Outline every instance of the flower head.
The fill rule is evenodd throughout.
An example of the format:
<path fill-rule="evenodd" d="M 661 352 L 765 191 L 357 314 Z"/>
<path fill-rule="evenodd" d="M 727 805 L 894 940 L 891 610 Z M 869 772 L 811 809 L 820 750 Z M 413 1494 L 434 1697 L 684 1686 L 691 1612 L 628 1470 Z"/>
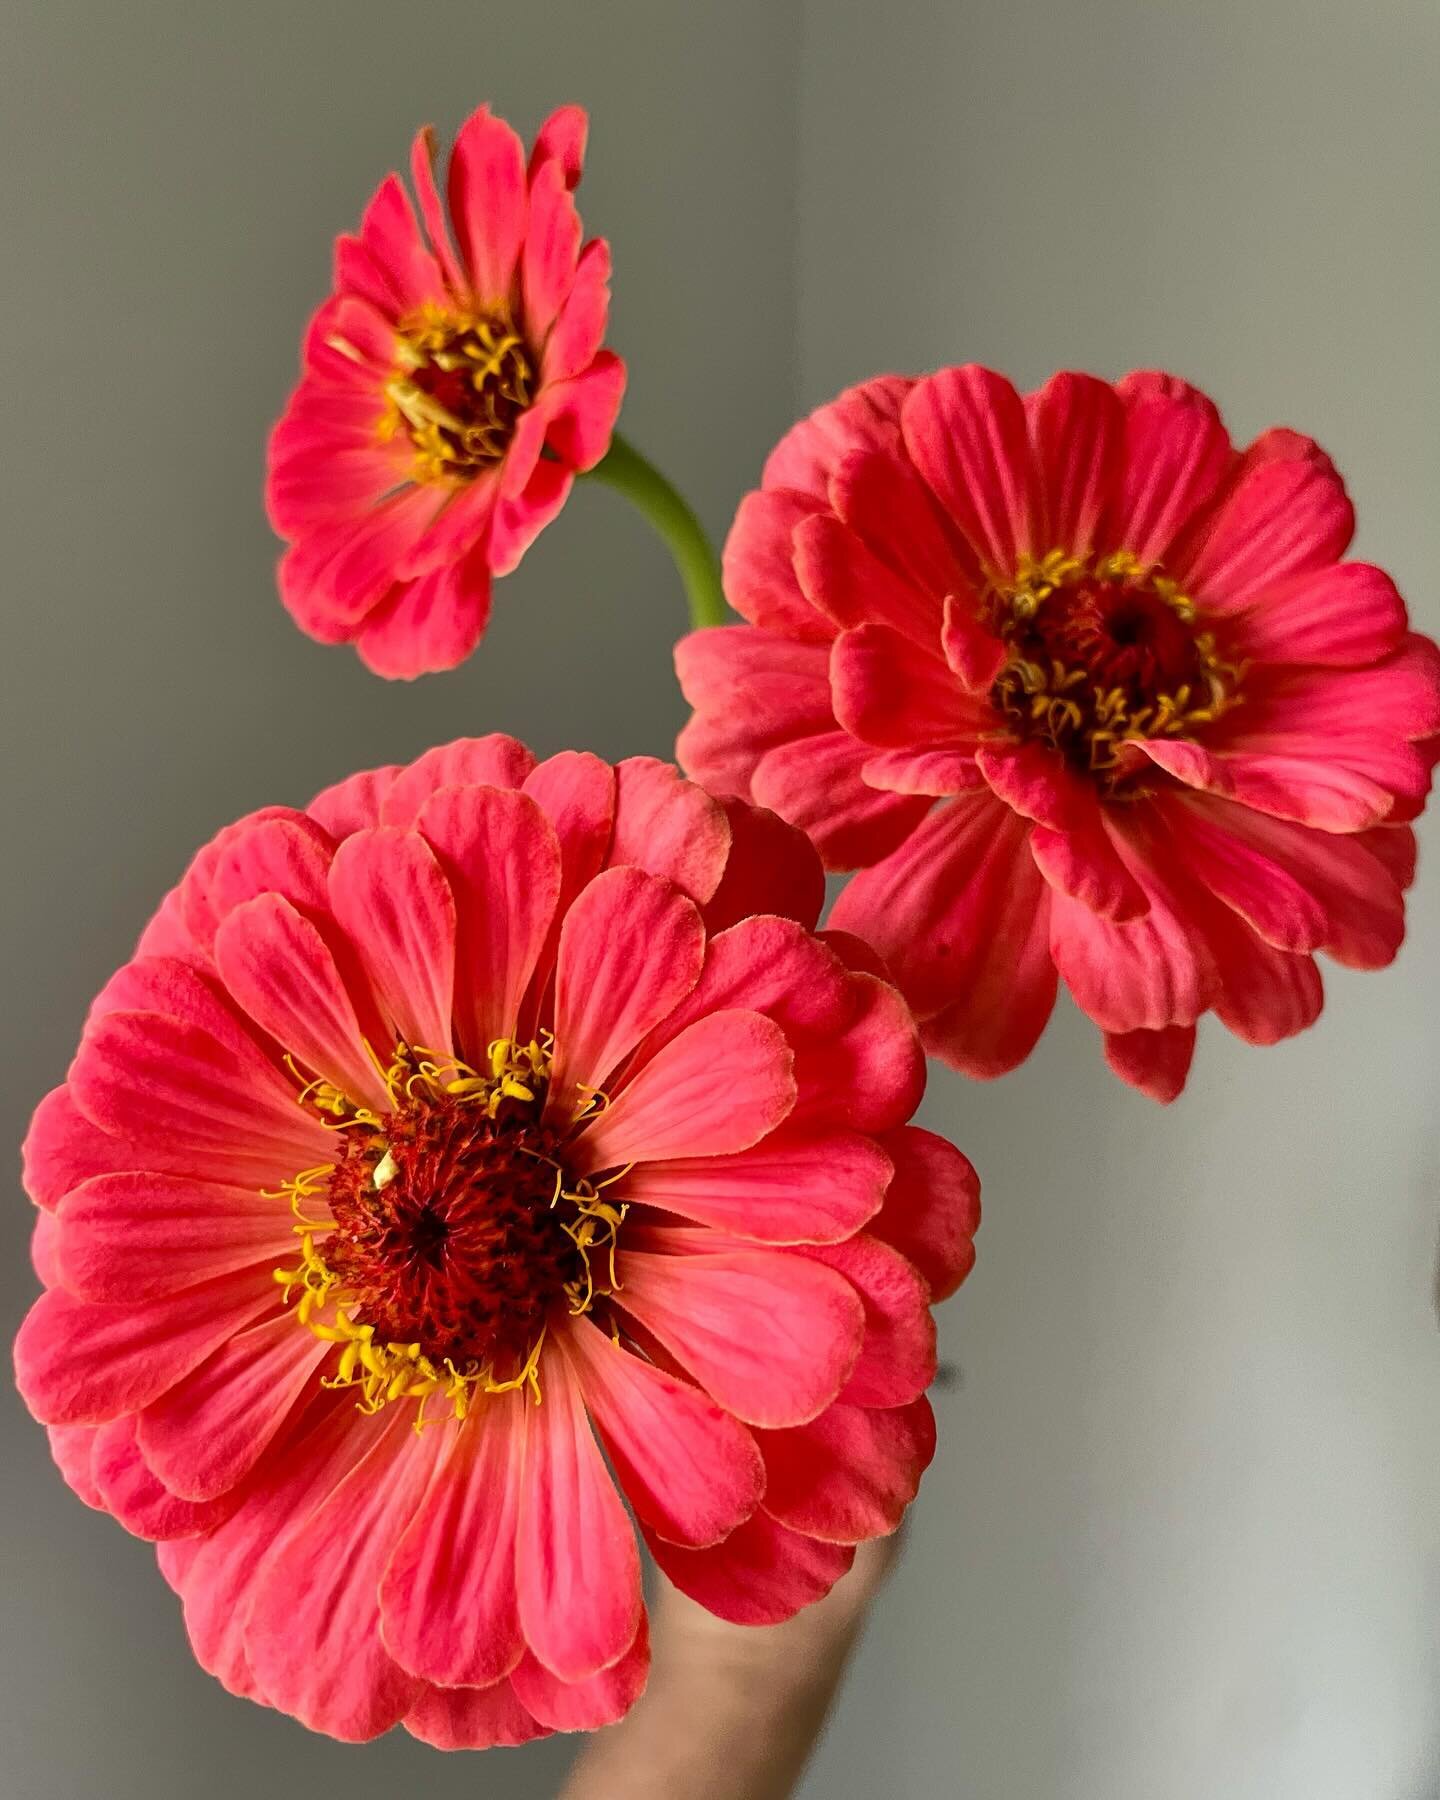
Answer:
<path fill-rule="evenodd" d="M 270 440 L 267 500 L 272 524 L 291 545 L 280 564 L 280 593 L 296 624 L 323 643 L 352 643 L 375 673 L 406 678 L 455 666 L 473 651 L 488 621 L 492 575 L 509 573 L 565 502 L 575 473 L 593 467 L 606 452 L 623 391 L 624 367 L 602 344 L 608 308 L 609 249 L 599 238 L 584 245 L 572 192 L 580 177 L 587 121 L 580 108 L 562 108 L 542 126 L 528 161 L 517 133 L 482 107 L 460 128 L 448 173 L 448 222 L 434 181 L 432 133 L 424 129 L 415 140 L 410 166 L 422 229 L 398 174 L 388 175 L 364 214 L 358 234 L 337 240 L 333 294 L 317 312 L 304 341 L 301 379 Z"/>
<path fill-rule="evenodd" d="M 838 900 L 832 922 L 875 943 L 916 1011 L 928 1049 L 975 1077 L 999 1076 L 1029 1055 L 1052 1010 L 1058 976 L 1104 1033 L 1111 1067 L 1155 1098 L 1173 1099 L 1188 1074 L 1197 1018 L 1209 1009 L 1248 1042 L 1270 1044 L 1313 1023 L 1323 999 L 1314 951 L 1362 969 L 1387 964 L 1403 939 L 1403 899 L 1440 730 L 1440 660 L 1381 569 L 1342 560 L 1354 523 L 1342 481 L 1315 442 L 1277 429 L 1236 450 L 1210 400 L 1173 376 L 1135 373 L 1114 384 L 1066 372 L 1024 398 L 995 373 L 969 367 L 865 383 L 817 412 L 784 438 L 740 509 L 726 549 L 727 595 L 750 624 L 695 633 L 676 652 L 683 686 L 697 713 L 680 738 L 680 762 L 715 792 L 753 799 L 809 832 L 830 868 L 861 870 Z"/>
<path fill-rule="evenodd" d="M 539 764 L 514 740 L 492 736 L 342 782 L 301 811 L 271 808 L 229 827 L 201 852 L 93 1007 L 67 1081 L 40 1105 L 25 1149 L 43 1294 L 17 1339 L 17 1378 L 73 1489 L 158 1545 L 200 1662 L 228 1686 L 346 1740 L 372 1737 L 397 1723 L 443 1747 L 505 1743 L 618 1718 L 645 1683 L 648 1647 L 631 1510 L 665 1575 L 722 1617 L 777 1621 L 826 1592 L 862 1540 L 894 1529 L 933 1450 L 931 1301 L 955 1287 L 971 1263 L 977 1184 L 959 1151 L 910 1124 L 924 1064 L 909 1012 L 852 939 L 815 936 L 823 874 L 804 836 L 765 811 L 712 799 L 661 763 L 565 753 Z"/>

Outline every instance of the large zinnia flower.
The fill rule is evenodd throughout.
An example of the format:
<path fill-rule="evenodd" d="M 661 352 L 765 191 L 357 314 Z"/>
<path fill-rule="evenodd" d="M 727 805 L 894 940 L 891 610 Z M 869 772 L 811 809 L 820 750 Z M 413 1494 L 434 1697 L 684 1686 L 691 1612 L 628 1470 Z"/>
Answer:
<path fill-rule="evenodd" d="M 410 167 L 427 243 L 398 174 L 387 176 L 366 211 L 357 236 L 338 239 L 333 294 L 311 322 L 303 348 L 302 377 L 270 442 L 267 502 L 273 527 L 292 545 L 280 563 L 280 595 L 300 628 L 325 643 L 353 643 L 366 664 L 381 675 L 401 678 L 453 667 L 473 651 L 488 621 L 492 575 L 508 574 L 564 503 L 576 472 L 593 468 L 608 448 L 624 385 L 624 365 L 601 345 L 608 311 L 609 250 L 603 239 L 584 245 L 572 191 L 580 177 L 587 121 L 581 109 L 567 106 L 545 122 L 529 159 L 513 129 L 482 107 L 461 127 L 450 163 L 448 190 L 454 247 L 434 180 L 432 135 L 425 129 L 415 140 Z"/>
<path fill-rule="evenodd" d="M 648 1648 L 636 1542 L 621 1493 L 666 1576 L 720 1616 L 774 1622 L 823 1594 L 851 1562 L 855 1542 L 894 1529 L 933 1450 L 931 1302 L 968 1270 L 978 1194 L 960 1152 L 907 1122 L 921 1092 L 924 1060 L 908 1011 L 853 941 L 813 936 L 823 875 L 804 837 L 768 813 L 711 799 L 664 764 L 566 753 L 539 764 L 514 740 L 489 737 L 343 782 L 302 811 L 269 809 L 226 829 L 201 853 L 94 1006 L 67 1081 L 40 1105 L 25 1149 L 43 1294 L 15 1349 L 20 1385 L 74 1490 L 159 1547 L 200 1662 L 227 1686 L 344 1739 L 367 1739 L 397 1723 L 439 1746 L 481 1746 L 614 1720 L 644 1686 Z"/>
<path fill-rule="evenodd" d="M 1331 462 L 1311 439 L 1275 429 L 1236 451 L 1211 401 L 1171 375 L 1133 374 L 1116 384 L 1065 372 L 1023 399 L 1000 375 L 972 366 L 863 384 L 799 424 L 770 457 L 761 489 L 743 502 L 726 550 L 727 595 L 750 625 L 695 633 L 678 648 L 680 678 L 697 713 L 680 740 L 681 764 L 715 791 L 750 798 L 807 830 L 832 869 L 859 868 L 832 917 L 877 945 L 918 1015 L 927 1047 L 972 1076 L 998 1076 L 1028 1056 L 1052 1011 L 1058 974 L 1104 1034 L 1111 1067 L 1156 1098 L 1174 1098 L 1188 1073 L 1197 1018 L 1209 1008 L 1242 1039 L 1269 1044 L 1314 1022 L 1322 1002 L 1315 950 L 1362 969 L 1388 963 L 1404 936 L 1402 891 L 1414 870 L 1413 819 L 1427 794 L 1440 709 L 1436 646 L 1408 631 L 1404 603 L 1379 568 L 1341 561 L 1353 529 L 1352 509 Z"/>

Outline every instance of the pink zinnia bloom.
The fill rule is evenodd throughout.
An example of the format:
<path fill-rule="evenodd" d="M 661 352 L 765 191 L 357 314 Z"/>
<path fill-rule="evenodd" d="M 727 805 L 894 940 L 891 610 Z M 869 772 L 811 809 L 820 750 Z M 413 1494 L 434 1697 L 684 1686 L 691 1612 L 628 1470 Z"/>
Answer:
<path fill-rule="evenodd" d="M 636 1541 L 626 1504 L 665 1576 L 724 1619 L 777 1622 L 828 1591 L 862 1540 L 894 1530 L 932 1453 L 933 1300 L 953 1290 L 971 1265 L 978 1186 L 959 1151 L 908 1121 L 923 1088 L 923 1055 L 907 1008 L 853 939 L 815 936 L 823 874 L 805 838 L 768 812 L 712 799 L 661 762 L 563 753 L 539 764 L 513 739 L 491 736 L 341 782 L 300 812 L 276 807 L 241 820 L 205 847 L 93 1006 L 67 1080 L 40 1104 L 25 1149 L 43 1294 L 16 1342 L 18 1383 L 75 1492 L 158 1545 L 199 1661 L 228 1687 L 342 1739 L 365 1740 L 397 1724 L 443 1748 L 506 1743 L 615 1720 L 645 1685 L 649 1653 Z"/>
<path fill-rule="evenodd" d="M 1137 372 L 1114 384 L 1065 372 L 1024 398 L 1003 377 L 972 365 L 913 380 L 883 377 L 851 390 L 790 431 L 740 509 L 724 555 L 728 597 L 749 625 L 696 632 L 678 647 L 678 672 L 696 714 L 679 741 L 681 765 L 715 792 L 749 798 L 808 831 L 830 869 L 862 869 L 838 900 L 832 922 L 876 945 L 921 1021 L 926 1048 L 974 1077 L 999 1076 L 1029 1056 L 1052 1010 L 1059 976 L 1102 1031 L 1113 1070 L 1159 1100 L 1173 1099 L 1186 1081 L 1197 1019 L 1209 1009 L 1245 1041 L 1268 1045 L 1313 1023 L 1323 1002 L 1315 950 L 1359 969 L 1388 964 L 1404 936 L 1403 904 L 1440 724 L 1440 661 L 1433 643 L 1410 632 L 1401 596 L 1379 568 L 1341 560 L 1353 532 L 1352 508 L 1332 463 L 1312 440 L 1277 428 L 1237 451 L 1208 398 L 1171 375 Z"/>
<path fill-rule="evenodd" d="M 482 107 L 460 128 L 447 179 L 453 245 L 434 178 L 432 133 L 419 132 L 410 164 L 423 234 L 399 175 L 388 175 L 364 214 L 358 235 L 337 240 L 333 294 L 315 315 L 304 342 L 301 380 L 270 440 L 267 505 L 274 529 L 292 545 L 279 564 L 280 595 L 299 627 L 323 643 L 351 643 L 377 674 L 406 678 L 455 666 L 473 651 L 488 622 L 492 576 L 509 573 L 565 502 L 575 474 L 597 464 L 608 448 L 626 377 L 619 357 L 601 347 L 608 312 L 609 249 L 602 239 L 584 245 L 572 191 L 581 175 L 587 121 L 580 108 L 566 106 L 545 122 L 528 159 L 514 129 Z"/>

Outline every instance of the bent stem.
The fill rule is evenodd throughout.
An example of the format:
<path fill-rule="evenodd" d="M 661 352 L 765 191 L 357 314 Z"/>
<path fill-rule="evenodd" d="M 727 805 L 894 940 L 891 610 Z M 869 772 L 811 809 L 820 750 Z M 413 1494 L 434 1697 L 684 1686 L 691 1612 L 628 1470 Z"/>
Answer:
<path fill-rule="evenodd" d="M 722 592 L 718 559 L 694 511 L 664 475 L 625 439 L 615 432 L 608 453 L 588 475 L 627 497 L 642 513 L 669 548 L 686 591 L 692 627 L 698 628 L 726 623 L 730 615 Z"/>

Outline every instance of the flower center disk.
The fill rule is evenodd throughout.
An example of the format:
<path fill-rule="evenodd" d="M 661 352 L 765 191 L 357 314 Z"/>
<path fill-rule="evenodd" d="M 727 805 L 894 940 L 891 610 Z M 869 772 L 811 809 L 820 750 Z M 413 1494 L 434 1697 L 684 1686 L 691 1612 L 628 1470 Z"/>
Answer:
<path fill-rule="evenodd" d="M 275 1271 L 301 1322 L 322 1339 L 344 1346 L 327 1386 L 360 1386 L 366 1411 L 406 1396 L 422 1401 L 441 1393 L 461 1418 L 476 1394 L 538 1388 L 537 1368 L 548 1322 L 558 1306 L 573 1314 L 589 1312 L 614 1286 L 613 1247 L 626 1208 L 605 1198 L 602 1182 L 568 1177 L 562 1155 L 574 1121 L 545 1122 L 551 1056 L 546 1046 L 501 1041 L 491 1047 L 488 1073 L 401 1048 L 385 1076 L 394 1107 L 384 1115 L 353 1107 L 325 1082 L 310 1083 L 300 1095 L 338 1135 L 335 1163 L 300 1173 L 282 1191 L 296 1212 L 300 1265 Z"/>
<path fill-rule="evenodd" d="M 1195 605 L 1169 580 L 1124 552 L 1101 558 L 1076 558 L 1058 551 L 1021 567 L 1014 584 L 993 591 L 993 624 L 1009 646 L 1009 657 L 992 687 L 991 698 L 1019 738 L 1044 740 L 1076 767 L 1111 786 L 1119 777 L 1119 749 L 1127 738 L 1189 737 L 1238 703 L 1243 668 L 1222 659 L 1211 632 L 1198 628 Z"/>
<path fill-rule="evenodd" d="M 524 341 L 506 316 L 468 313 L 451 314 L 431 307 L 410 321 L 400 330 L 396 371 L 386 388 L 390 405 L 381 428 L 385 438 L 404 428 L 416 452 L 418 480 L 463 483 L 502 458 L 535 391 L 535 372 Z"/>

